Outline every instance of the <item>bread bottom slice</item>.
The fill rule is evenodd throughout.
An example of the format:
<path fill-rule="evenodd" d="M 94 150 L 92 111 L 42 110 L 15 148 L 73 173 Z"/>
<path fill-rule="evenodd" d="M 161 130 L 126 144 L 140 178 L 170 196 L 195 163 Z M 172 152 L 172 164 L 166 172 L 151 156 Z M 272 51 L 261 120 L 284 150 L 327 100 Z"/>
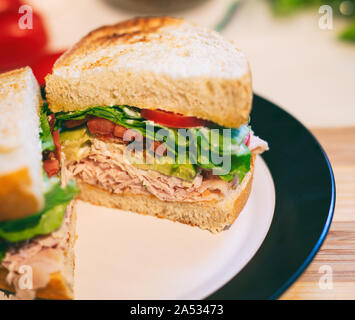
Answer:
<path fill-rule="evenodd" d="M 29 265 L 32 269 L 32 275 L 34 288 L 31 290 L 19 290 L 15 284 L 18 283 L 20 274 L 18 269 L 20 265 L 16 265 L 15 270 L 10 271 L 4 264 L 6 257 L 0 267 L 0 289 L 16 295 L 16 298 L 24 299 L 37 298 L 47 299 L 66 300 L 74 298 L 74 271 L 75 265 L 74 246 L 76 238 L 75 232 L 76 224 L 76 214 L 74 206 L 74 201 L 67 207 L 66 217 L 61 228 L 53 234 L 32 240 L 22 248 L 21 247 L 14 249 L 13 253 L 17 255 L 21 249 L 21 255 L 30 257 L 27 261 L 25 259 L 23 265 Z M 39 286 L 34 283 L 43 275 L 44 270 L 40 270 L 38 266 L 42 263 L 52 266 L 52 270 L 57 270 L 47 275 L 48 279 L 44 285 L 40 284 Z M 38 251 L 33 249 L 35 241 L 40 242 L 47 243 L 44 247 Z M 56 244 L 51 247 L 48 243 L 52 242 L 51 237 L 58 241 L 60 241 L 61 245 Z M 45 260 L 39 256 L 44 252 L 40 250 L 47 250 Z M 9 273 L 12 272 L 15 277 L 11 277 L 12 281 L 9 281 Z M 11 263 L 11 257 L 7 260 Z"/>
<path fill-rule="evenodd" d="M 136 212 L 142 214 L 168 219 L 193 226 L 197 226 L 202 229 L 208 230 L 214 234 L 223 230 L 234 222 L 244 207 L 249 197 L 251 191 L 254 169 L 254 156 L 251 162 L 251 170 L 247 173 L 242 182 L 235 190 L 231 191 L 227 197 L 221 201 L 182 202 L 175 202 L 163 201 L 152 195 L 142 195 L 130 193 L 116 194 L 86 183 L 78 182 L 80 190 L 79 199 L 89 202 L 93 204 L 107 207 Z"/>

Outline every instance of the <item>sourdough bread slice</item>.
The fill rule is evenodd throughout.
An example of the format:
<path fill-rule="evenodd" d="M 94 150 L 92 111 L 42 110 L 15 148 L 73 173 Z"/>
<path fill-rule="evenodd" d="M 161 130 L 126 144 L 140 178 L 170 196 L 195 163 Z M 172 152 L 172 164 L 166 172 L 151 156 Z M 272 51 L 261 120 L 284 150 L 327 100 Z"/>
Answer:
<path fill-rule="evenodd" d="M 27 67 L 6 73 L 0 75 L 0 187 L 0 221 L 22 218 L 35 212 L 40 211 L 44 203 L 42 181 L 42 161 L 41 145 L 39 135 L 39 119 L 38 115 L 41 98 L 38 84 L 30 68 Z"/>
<path fill-rule="evenodd" d="M 53 112 L 78 110 L 96 106 L 126 105 L 149 109 L 160 109 L 208 120 L 227 127 L 238 127 L 247 121 L 251 108 L 252 95 L 250 70 L 245 55 L 235 48 L 233 44 L 217 33 L 184 21 L 185 20 L 166 17 L 147 17 L 133 19 L 109 26 L 105 26 L 91 32 L 68 51 L 55 63 L 52 74 L 46 77 L 46 93 L 50 108 Z"/>

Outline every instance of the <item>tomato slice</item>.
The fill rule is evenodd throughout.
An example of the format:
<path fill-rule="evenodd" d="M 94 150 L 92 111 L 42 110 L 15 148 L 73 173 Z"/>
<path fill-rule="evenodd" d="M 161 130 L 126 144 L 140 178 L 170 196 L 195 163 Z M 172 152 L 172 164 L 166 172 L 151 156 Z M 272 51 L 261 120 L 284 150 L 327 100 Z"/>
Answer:
<path fill-rule="evenodd" d="M 81 120 L 70 120 L 64 121 L 63 125 L 67 128 L 74 128 L 79 126 L 88 121 L 87 119 L 83 119 Z"/>
<path fill-rule="evenodd" d="M 125 133 L 127 129 L 124 127 L 119 125 L 115 125 L 113 133 L 114 136 L 119 138 L 123 138 Z"/>
<path fill-rule="evenodd" d="M 100 134 L 105 135 L 114 133 L 113 132 L 116 124 L 109 120 L 101 118 L 94 118 L 89 120 L 88 119 L 87 125 L 89 129 L 90 133 L 95 134 Z"/>
<path fill-rule="evenodd" d="M 43 168 L 48 176 L 49 177 L 50 177 L 57 174 L 58 173 L 60 169 L 59 160 L 56 159 L 52 160 L 48 159 L 43 161 Z"/>
<path fill-rule="evenodd" d="M 160 110 L 156 110 L 142 109 L 141 112 L 141 116 L 146 119 L 151 120 L 157 123 L 164 125 L 168 127 L 179 128 L 187 128 L 194 127 L 207 126 L 210 122 L 195 117 L 187 116 L 170 112 Z"/>

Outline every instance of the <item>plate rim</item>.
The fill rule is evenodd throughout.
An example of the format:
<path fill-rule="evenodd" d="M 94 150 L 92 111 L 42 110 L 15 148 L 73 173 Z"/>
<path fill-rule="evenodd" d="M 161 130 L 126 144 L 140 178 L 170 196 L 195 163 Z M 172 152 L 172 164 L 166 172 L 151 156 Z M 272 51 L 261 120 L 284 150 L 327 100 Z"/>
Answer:
<path fill-rule="evenodd" d="M 254 93 L 253 101 L 260 100 L 268 104 L 274 108 L 278 109 L 278 111 L 286 114 L 310 135 L 311 139 L 315 142 L 319 149 L 325 162 L 329 172 L 331 188 L 330 199 L 330 203 L 326 220 L 321 233 L 311 251 L 301 264 L 275 292 L 270 296 L 265 299 L 272 300 L 279 298 L 300 276 L 304 272 L 311 262 L 321 247 L 327 235 L 333 219 L 336 200 L 336 187 L 334 173 L 328 157 L 322 146 L 310 130 L 299 120 L 293 115 L 268 99 L 265 98 L 258 94 Z M 237 274 L 221 287 L 204 298 L 208 300 L 212 299 L 220 299 L 219 297 L 215 298 L 215 294 L 224 295 L 226 285 L 238 277 L 239 273 L 243 270 L 247 269 L 251 262 L 255 260 L 257 253 L 266 249 L 261 247 L 257 251 L 244 267 Z M 271 232 L 271 228 L 270 228 L 263 242 Z M 277 210 L 275 205 L 273 219 L 274 221 L 276 210 Z M 276 189 L 277 182 L 273 177 L 275 187 Z M 272 175 L 272 169 L 268 166 L 269 170 Z M 263 159 L 267 165 L 267 160 Z"/>

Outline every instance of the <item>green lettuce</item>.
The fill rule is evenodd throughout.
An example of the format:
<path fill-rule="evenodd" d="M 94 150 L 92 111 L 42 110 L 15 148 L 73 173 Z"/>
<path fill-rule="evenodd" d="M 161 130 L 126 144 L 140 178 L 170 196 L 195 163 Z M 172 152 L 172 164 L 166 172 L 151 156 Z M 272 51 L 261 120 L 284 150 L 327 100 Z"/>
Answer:
<path fill-rule="evenodd" d="M 71 112 L 61 112 L 56 114 L 56 129 L 61 128 L 64 121 L 71 120 L 80 120 L 85 119 L 89 115 L 106 119 L 111 121 L 126 128 L 132 129 L 140 133 L 149 140 L 161 141 L 165 143 L 168 151 L 168 155 L 175 157 L 175 160 L 179 158 L 179 150 L 185 149 L 190 153 L 190 162 L 202 168 L 210 169 L 224 180 L 231 181 L 237 174 L 241 182 L 245 175 L 250 169 L 250 164 L 251 154 L 249 150 L 243 143 L 244 138 L 249 134 L 250 129 L 246 124 L 237 129 L 230 128 L 230 136 L 223 136 L 223 130 L 227 128 L 215 125 L 214 127 L 202 127 L 186 129 L 186 135 L 182 135 L 178 130 L 164 126 L 142 118 L 139 109 L 133 107 L 123 106 L 117 106 L 105 107 L 97 106 L 83 110 Z M 231 161 L 231 167 L 229 171 L 225 173 L 221 165 L 212 160 L 219 157 L 230 157 Z M 147 125 L 152 129 L 147 131 Z"/>
<path fill-rule="evenodd" d="M 7 248 L 7 243 L 5 242 L 1 242 L 0 240 L 0 264 L 1 262 L 4 258 L 6 254 Z"/>
<path fill-rule="evenodd" d="M 51 151 L 55 150 L 55 147 L 49 123 L 47 118 L 48 112 L 48 105 L 46 102 L 42 107 L 40 113 L 40 137 L 42 145 L 42 151 Z"/>

